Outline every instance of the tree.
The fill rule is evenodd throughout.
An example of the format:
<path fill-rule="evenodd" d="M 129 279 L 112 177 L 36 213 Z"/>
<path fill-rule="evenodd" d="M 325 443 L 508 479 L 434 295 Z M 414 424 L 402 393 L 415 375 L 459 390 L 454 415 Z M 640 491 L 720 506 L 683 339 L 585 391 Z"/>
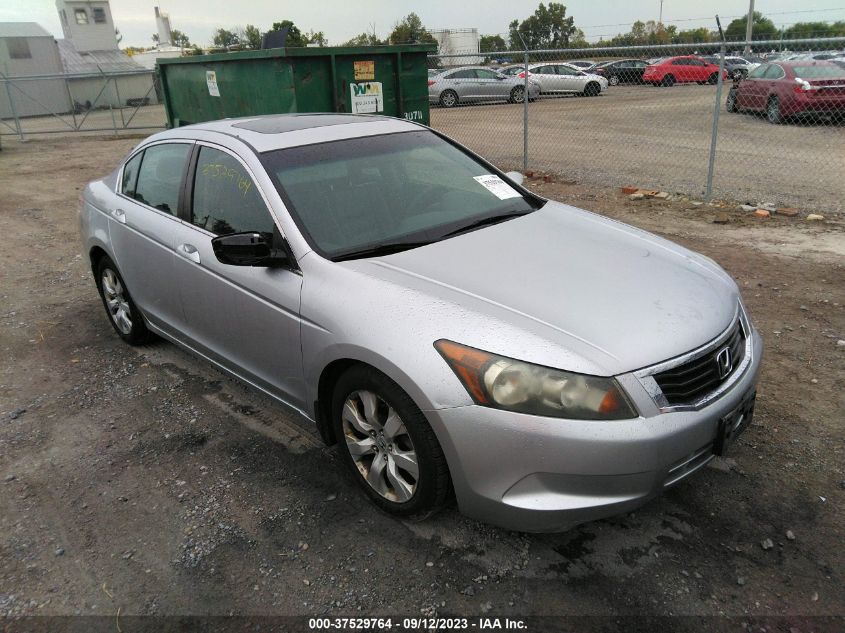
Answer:
<path fill-rule="evenodd" d="M 509 37 L 511 49 L 521 49 L 523 45 L 523 40 L 530 49 L 551 48 L 561 48 L 569 46 L 570 38 L 575 34 L 574 17 L 566 17 L 566 5 L 554 2 L 549 2 L 548 7 L 541 2 L 533 14 L 521 22 L 517 20 L 512 21 L 509 26 Z"/>
<path fill-rule="evenodd" d="M 395 25 L 388 39 L 392 44 L 407 43 L 437 43 L 436 39 L 427 31 L 418 15 L 412 12 Z"/>
<path fill-rule="evenodd" d="M 480 52 L 497 52 L 506 50 L 507 46 L 503 38 L 499 35 L 483 35 L 480 39 Z"/>
<path fill-rule="evenodd" d="M 755 11 L 753 14 L 752 25 L 753 29 L 752 34 L 752 40 L 759 40 L 776 39 L 780 36 L 778 29 L 770 19 L 764 17 L 762 13 Z M 725 30 L 725 38 L 729 41 L 744 41 L 746 34 L 747 16 L 733 20 Z"/>
<path fill-rule="evenodd" d="M 115 35 L 118 46 L 123 39 L 123 36 L 119 30 L 120 29 L 115 28 Z"/>
<path fill-rule="evenodd" d="M 187 35 L 177 29 L 171 29 L 171 45 L 187 48 L 191 47 L 191 44 Z M 152 39 L 156 44 L 160 43 L 159 35 L 156 33 L 152 35 Z"/>
<path fill-rule="evenodd" d="M 375 46 L 384 45 L 388 42 L 379 39 L 375 33 L 368 33 L 364 32 L 353 38 L 343 43 L 342 46 Z"/>
<path fill-rule="evenodd" d="M 226 48 L 240 44 L 239 36 L 234 32 L 219 27 L 214 33 L 212 42 L 216 46 Z"/>
<path fill-rule="evenodd" d="M 271 30 L 274 31 L 281 30 L 285 28 L 289 28 L 286 41 L 286 46 L 291 47 L 304 47 L 308 43 L 302 34 L 299 28 L 295 26 L 291 20 L 284 20 L 280 22 L 274 22 Z"/>
<path fill-rule="evenodd" d="M 323 31 L 316 31 L 316 33 L 313 29 L 303 36 L 306 43 L 306 45 L 311 44 L 316 44 L 321 47 L 328 46 L 328 41 L 325 36 Z"/>
<path fill-rule="evenodd" d="M 262 35 L 260 30 L 255 25 L 247 24 L 244 28 L 242 41 L 253 49 L 260 49 L 262 44 Z"/>

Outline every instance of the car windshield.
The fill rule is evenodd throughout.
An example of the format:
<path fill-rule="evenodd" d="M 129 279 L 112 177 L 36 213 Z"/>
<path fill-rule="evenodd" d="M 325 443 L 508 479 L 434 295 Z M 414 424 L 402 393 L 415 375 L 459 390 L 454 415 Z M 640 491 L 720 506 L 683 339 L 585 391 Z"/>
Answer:
<path fill-rule="evenodd" d="M 843 73 L 842 69 L 836 66 L 824 65 L 814 65 L 810 66 L 798 66 L 792 67 L 796 77 L 804 79 L 837 78 L 843 77 Z"/>
<path fill-rule="evenodd" d="M 487 165 L 429 131 L 415 131 L 357 138 L 277 150 L 262 154 L 262 160 L 300 229 L 316 251 L 332 260 L 369 256 L 388 249 L 401 250 L 440 240 L 458 232 L 531 212 L 542 204 L 538 199 L 524 195 L 503 180 Z"/>

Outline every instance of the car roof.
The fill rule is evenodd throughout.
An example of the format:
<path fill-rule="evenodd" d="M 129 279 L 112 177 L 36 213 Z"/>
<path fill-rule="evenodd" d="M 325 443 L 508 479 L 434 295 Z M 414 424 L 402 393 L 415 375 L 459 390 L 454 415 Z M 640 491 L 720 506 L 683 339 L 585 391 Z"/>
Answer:
<path fill-rule="evenodd" d="M 377 115 L 330 113 L 277 114 L 210 121 L 175 128 L 155 135 L 148 140 L 165 140 L 169 138 L 196 138 L 200 141 L 206 132 L 222 134 L 237 138 L 246 143 L 259 153 L 292 147 L 333 141 L 424 129 L 424 127 L 403 119 Z"/>

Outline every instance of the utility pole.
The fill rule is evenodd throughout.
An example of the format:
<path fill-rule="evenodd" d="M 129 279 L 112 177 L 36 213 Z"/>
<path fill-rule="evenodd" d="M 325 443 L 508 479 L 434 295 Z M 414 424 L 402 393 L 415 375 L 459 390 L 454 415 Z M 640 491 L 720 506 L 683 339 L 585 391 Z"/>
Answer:
<path fill-rule="evenodd" d="M 745 38 L 746 40 L 746 44 L 744 48 L 744 53 L 747 55 L 751 53 L 751 43 L 753 32 L 753 24 L 754 4 L 754 0 L 750 0 L 749 12 L 748 13 Z"/>

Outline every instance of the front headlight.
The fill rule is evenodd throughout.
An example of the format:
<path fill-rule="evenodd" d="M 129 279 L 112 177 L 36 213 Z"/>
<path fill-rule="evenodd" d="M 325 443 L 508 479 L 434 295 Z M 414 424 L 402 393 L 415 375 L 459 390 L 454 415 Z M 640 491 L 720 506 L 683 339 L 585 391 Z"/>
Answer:
<path fill-rule="evenodd" d="M 442 339 L 434 344 L 476 403 L 481 405 L 535 415 L 574 419 L 599 420 L 614 420 L 634 418 L 638 415 L 614 379 L 580 374 L 545 367 L 493 354 Z"/>

